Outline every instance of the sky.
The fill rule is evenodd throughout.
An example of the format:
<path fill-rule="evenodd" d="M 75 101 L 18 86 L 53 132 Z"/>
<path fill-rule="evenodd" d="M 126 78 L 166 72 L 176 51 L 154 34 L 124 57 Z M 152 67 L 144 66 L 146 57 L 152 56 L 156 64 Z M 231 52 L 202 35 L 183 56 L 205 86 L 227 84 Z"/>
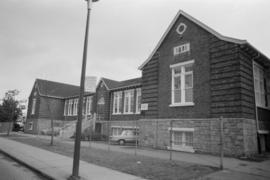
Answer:
<path fill-rule="evenodd" d="M 93 4 L 91 13 L 87 65 L 86 75 L 109 78 L 116 80 L 122 80 L 139 77 L 142 73 L 137 69 L 148 57 L 174 17 L 180 9 L 194 17 L 223 35 L 246 40 L 267 56 L 270 57 L 270 48 L 269 44 L 270 36 L 270 0 L 264 0 L 101 0 Z M 82 59 L 84 35 L 85 31 L 87 3 L 83 0 L 0 0 L 0 99 L 7 90 L 16 89 L 20 90 L 19 99 L 27 99 L 37 77 L 43 79 L 72 84 L 79 85 Z"/>

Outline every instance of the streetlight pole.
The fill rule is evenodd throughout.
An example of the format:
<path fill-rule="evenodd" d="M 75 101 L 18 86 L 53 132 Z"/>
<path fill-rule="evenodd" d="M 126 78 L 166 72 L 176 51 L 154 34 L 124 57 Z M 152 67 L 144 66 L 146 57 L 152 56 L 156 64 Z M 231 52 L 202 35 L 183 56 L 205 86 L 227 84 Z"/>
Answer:
<path fill-rule="evenodd" d="M 78 113 L 78 119 L 76 127 L 76 133 L 74 150 L 73 163 L 73 169 L 72 174 L 69 179 L 72 180 L 78 180 L 80 179 L 79 174 L 79 170 L 80 152 L 81 136 L 82 116 L 83 101 L 84 91 L 85 76 L 87 57 L 88 37 L 89 25 L 90 17 L 90 13 L 92 6 L 92 2 L 95 2 L 99 0 L 86 0 L 87 2 L 87 15 L 86 26 L 84 44 L 83 56 L 82 65 L 81 75 L 80 88 L 79 100 Z"/>

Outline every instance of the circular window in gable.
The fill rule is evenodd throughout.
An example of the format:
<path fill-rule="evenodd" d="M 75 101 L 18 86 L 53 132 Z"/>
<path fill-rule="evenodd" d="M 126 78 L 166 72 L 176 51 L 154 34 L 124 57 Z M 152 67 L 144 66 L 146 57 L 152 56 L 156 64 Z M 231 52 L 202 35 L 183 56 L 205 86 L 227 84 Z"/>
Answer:
<path fill-rule="evenodd" d="M 186 30 L 187 26 L 185 25 L 187 24 L 181 23 L 177 26 L 176 31 L 179 35 L 183 35 L 183 34 Z"/>

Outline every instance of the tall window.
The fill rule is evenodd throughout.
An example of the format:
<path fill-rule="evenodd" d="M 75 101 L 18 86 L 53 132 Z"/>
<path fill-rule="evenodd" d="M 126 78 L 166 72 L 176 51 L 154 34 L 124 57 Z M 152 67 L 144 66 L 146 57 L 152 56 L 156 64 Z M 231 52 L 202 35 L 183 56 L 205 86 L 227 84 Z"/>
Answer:
<path fill-rule="evenodd" d="M 69 100 L 67 101 L 69 101 L 68 106 L 68 115 L 71 116 L 72 114 L 72 110 L 73 100 L 71 99 Z"/>
<path fill-rule="evenodd" d="M 35 114 L 36 104 L 36 98 L 33 98 L 32 103 L 32 105 L 31 114 Z"/>
<path fill-rule="evenodd" d="M 124 113 L 126 114 L 130 114 L 134 112 L 134 89 L 130 90 L 128 90 L 124 91 Z"/>
<path fill-rule="evenodd" d="M 91 114 L 92 98 L 92 96 L 88 96 L 86 100 L 86 114 L 89 115 Z"/>
<path fill-rule="evenodd" d="M 67 116 L 68 108 L 68 100 L 65 100 L 64 109 L 64 116 Z"/>
<path fill-rule="evenodd" d="M 136 91 L 136 112 L 137 114 L 140 113 L 141 109 L 140 110 L 141 102 L 141 88 L 137 88 Z"/>
<path fill-rule="evenodd" d="M 78 99 L 74 99 L 73 113 L 73 115 L 77 115 L 78 107 Z"/>
<path fill-rule="evenodd" d="M 113 95 L 113 114 L 121 114 L 122 104 L 122 91 L 117 91 L 119 92 L 114 92 Z"/>
<path fill-rule="evenodd" d="M 176 64 L 170 66 L 172 70 L 172 85 L 171 102 L 171 106 L 177 106 L 194 105 L 193 100 L 193 68 L 194 60 Z"/>
<path fill-rule="evenodd" d="M 256 103 L 257 106 L 266 107 L 266 102 L 265 91 L 264 76 L 264 72 L 262 67 L 258 64 L 254 62 L 253 65 L 254 82 L 255 97 Z"/>

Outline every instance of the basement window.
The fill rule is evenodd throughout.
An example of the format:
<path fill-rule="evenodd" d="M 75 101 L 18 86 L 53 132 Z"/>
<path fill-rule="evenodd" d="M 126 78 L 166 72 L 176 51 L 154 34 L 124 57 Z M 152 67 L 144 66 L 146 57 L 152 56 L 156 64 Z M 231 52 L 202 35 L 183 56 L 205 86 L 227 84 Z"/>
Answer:
<path fill-rule="evenodd" d="M 172 133 L 172 149 L 174 150 L 190 152 L 194 152 L 193 145 L 193 138 L 194 128 L 169 128 L 169 132 L 171 129 Z M 169 147 L 168 147 L 169 149 L 171 148 Z"/>

